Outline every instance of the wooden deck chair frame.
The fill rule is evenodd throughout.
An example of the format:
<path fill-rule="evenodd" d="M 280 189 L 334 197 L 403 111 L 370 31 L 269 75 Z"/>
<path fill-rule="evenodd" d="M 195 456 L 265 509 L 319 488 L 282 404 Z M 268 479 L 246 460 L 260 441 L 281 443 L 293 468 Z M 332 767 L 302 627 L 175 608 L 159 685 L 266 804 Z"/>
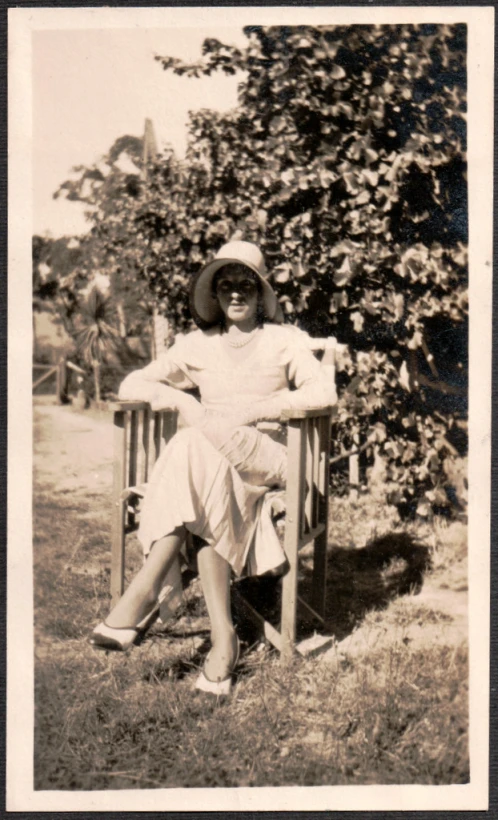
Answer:
<path fill-rule="evenodd" d="M 284 549 L 289 565 L 288 572 L 283 576 L 280 631 L 268 621 L 234 588 L 236 602 L 258 626 L 266 638 L 280 651 L 282 659 L 287 659 L 293 654 L 295 647 L 298 604 L 302 605 L 318 622 L 323 624 L 325 613 L 325 593 L 327 562 L 328 496 L 331 419 L 333 408 L 286 412 L 282 419 L 288 426 L 288 477 L 286 491 L 286 507 Z M 147 402 L 119 401 L 111 405 L 114 415 L 114 466 L 111 568 L 111 599 L 114 607 L 124 590 L 125 548 L 126 533 L 135 526 L 134 501 L 144 494 L 146 483 L 151 470 L 162 449 L 175 433 L 177 428 L 177 413 L 173 411 L 152 412 Z M 298 573 L 299 549 L 313 541 L 312 599 L 309 603 L 298 595 Z"/>

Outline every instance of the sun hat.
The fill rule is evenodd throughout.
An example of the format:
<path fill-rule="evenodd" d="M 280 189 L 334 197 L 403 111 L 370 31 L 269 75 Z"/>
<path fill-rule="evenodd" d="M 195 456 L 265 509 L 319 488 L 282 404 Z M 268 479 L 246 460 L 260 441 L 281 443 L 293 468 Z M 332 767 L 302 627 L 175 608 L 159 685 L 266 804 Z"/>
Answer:
<path fill-rule="evenodd" d="M 282 311 L 274 291 L 266 279 L 267 274 L 264 258 L 260 250 L 254 243 L 238 240 L 234 240 L 223 245 L 217 253 L 214 259 L 199 272 L 194 279 L 190 292 L 190 304 L 191 312 L 195 320 L 205 324 L 213 324 L 221 319 L 222 313 L 219 303 L 212 291 L 213 275 L 221 268 L 229 264 L 241 264 L 249 268 L 256 276 L 261 284 L 262 292 L 262 304 L 266 317 L 271 321 L 281 323 L 283 319 Z"/>

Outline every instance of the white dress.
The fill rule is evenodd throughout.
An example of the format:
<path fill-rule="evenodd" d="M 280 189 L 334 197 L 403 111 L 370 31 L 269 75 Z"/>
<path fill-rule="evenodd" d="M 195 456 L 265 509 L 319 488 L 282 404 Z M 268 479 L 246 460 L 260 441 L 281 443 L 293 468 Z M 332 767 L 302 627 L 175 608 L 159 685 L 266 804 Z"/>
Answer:
<path fill-rule="evenodd" d="M 248 427 L 236 428 L 221 449 L 217 449 L 198 428 L 181 429 L 165 447 L 152 472 L 142 510 L 138 536 L 146 555 L 154 542 L 180 525 L 201 538 L 228 561 L 236 574 L 261 574 L 282 564 L 285 557 L 273 526 L 265 496 L 272 486 L 282 486 L 285 471 L 286 453 L 279 426 L 274 424 L 274 429 L 260 434 Z M 292 327 L 267 324 L 259 330 L 245 351 L 243 360 L 234 363 L 218 329 L 198 331 L 179 337 L 173 346 L 153 363 L 127 377 L 120 388 L 120 398 L 152 401 L 158 381 L 180 389 L 199 388 L 202 406 L 217 415 L 232 414 L 238 410 L 263 408 L 271 399 L 276 407 L 282 397 L 282 406 L 328 406 L 336 401 L 333 374 L 325 372 L 311 351 L 308 336 Z"/>

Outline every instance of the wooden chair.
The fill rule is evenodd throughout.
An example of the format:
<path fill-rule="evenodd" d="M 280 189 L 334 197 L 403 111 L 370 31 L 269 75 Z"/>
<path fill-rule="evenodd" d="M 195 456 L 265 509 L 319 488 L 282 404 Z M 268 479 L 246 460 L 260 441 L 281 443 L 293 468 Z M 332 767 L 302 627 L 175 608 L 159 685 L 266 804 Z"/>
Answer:
<path fill-rule="evenodd" d="M 233 589 L 237 603 L 258 626 L 267 639 L 279 650 L 283 659 L 293 655 L 296 637 L 297 605 L 302 605 L 314 619 L 323 624 L 325 613 L 325 586 L 326 582 L 330 430 L 333 408 L 286 412 L 282 419 L 288 426 L 288 477 L 285 495 L 285 521 L 284 550 L 290 567 L 282 580 L 281 622 L 279 630 L 261 615 L 237 589 Z M 177 411 L 152 412 L 148 404 L 134 401 L 118 401 L 111 404 L 114 415 L 114 462 L 111 585 L 112 605 L 116 604 L 124 589 L 125 537 L 136 525 L 135 501 L 144 495 L 150 470 L 165 445 L 177 431 Z M 312 601 L 306 601 L 298 594 L 298 571 L 299 549 L 313 541 Z"/>

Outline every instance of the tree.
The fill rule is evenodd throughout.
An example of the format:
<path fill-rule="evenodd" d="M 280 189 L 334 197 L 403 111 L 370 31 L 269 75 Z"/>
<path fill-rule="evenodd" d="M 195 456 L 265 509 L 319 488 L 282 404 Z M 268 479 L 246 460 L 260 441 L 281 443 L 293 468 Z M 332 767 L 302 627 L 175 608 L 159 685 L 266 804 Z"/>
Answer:
<path fill-rule="evenodd" d="M 224 115 L 202 110 L 191 117 L 188 161 L 197 171 L 197 213 L 194 205 L 195 242 L 191 243 L 189 271 L 203 262 L 214 235 L 220 245 L 235 229 L 263 246 L 280 298 L 289 318 L 316 334 L 334 333 L 355 351 L 355 372 L 340 405 L 342 436 L 352 438 L 360 431 L 376 437 L 373 446 L 385 461 L 394 501 L 412 503 L 423 513 L 432 505 L 447 506 L 451 463 L 464 448 L 460 422 L 465 414 L 467 314 L 467 217 L 465 93 L 466 26 L 405 26 L 247 27 L 248 49 L 235 49 L 210 39 L 204 42 L 202 59 L 192 65 L 167 57 L 159 59 L 165 69 L 195 77 L 215 71 L 245 71 L 237 110 Z"/>
<path fill-rule="evenodd" d="M 187 298 L 190 277 L 233 235 L 260 243 L 268 261 L 272 279 L 287 317 L 315 335 L 334 335 L 351 346 L 354 364 L 340 376 L 339 438 L 347 445 L 360 433 L 369 440 L 368 458 L 384 461 L 391 499 L 421 513 L 450 504 L 456 460 L 465 450 L 467 315 L 466 56 L 465 25 L 397 26 L 247 27 L 248 48 L 238 50 L 211 38 L 204 43 L 202 57 L 192 65 L 170 57 L 157 57 L 165 69 L 194 77 L 220 70 L 230 74 L 243 71 L 237 109 L 223 114 L 203 109 L 190 115 L 188 157 L 181 163 L 168 151 L 149 164 L 146 181 L 138 171 L 130 176 L 114 160 L 105 175 L 99 166 L 81 171 L 80 183 L 91 190 L 92 228 L 87 245 L 90 268 L 98 265 L 152 311 L 155 306 L 166 315 L 174 331 L 190 326 Z"/>
<path fill-rule="evenodd" d="M 96 271 L 109 277 L 111 296 L 119 317 L 121 337 L 135 334 L 151 336 L 152 318 L 158 307 L 165 308 L 171 295 L 173 306 L 179 302 L 177 290 L 170 287 L 171 273 L 174 269 L 167 254 L 163 254 L 162 213 L 168 210 L 170 187 L 179 172 L 180 167 L 171 150 L 146 163 L 154 178 L 148 180 L 143 161 L 141 139 L 128 136 L 118 139 L 99 162 L 90 167 L 79 166 L 75 170 L 76 176 L 61 185 L 55 195 L 85 202 L 88 206 L 89 233 L 82 240 L 81 264 L 79 272 L 90 279 Z"/>
<path fill-rule="evenodd" d="M 61 184 L 53 198 L 64 197 L 71 201 L 78 201 L 87 204 L 86 217 L 89 223 L 89 232 L 81 238 L 80 263 L 74 274 L 90 282 L 97 274 L 109 276 L 111 294 L 119 319 L 120 333 L 123 339 L 130 333 L 142 328 L 145 316 L 151 311 L 140 290 L 140 283 L 133 266 L 131 273 L 126 269 L 126 265 L 120 264 L 120 247 L 127 244 L 128 215 L 141 188 L 142 152 L 142 139 L 126 135 L 116 140 L 107 153 L 96 163 L 89 167 L 79 166 L 73 169 L 73 177 Z"/>
<path fill-rule="evenodd" d="M 94 376 L 95 396 L 97 404 L 101 401 L 100 376 L 101 365 L 107 361 L 111 354 L 119 351 L 120 341 L 119 333 L 112 323 L 113 314 L 109 299 L 104 296 L 96 286 L 90 292 L 87 299 L 80 308 L 76 336 L 79 352 L 86 364 L 92 368 Z"/>
<path fill-rule="evenodd" d="M 66 330 L 71 336 L 73 329 L 73 317 L 77 304 L 77 291 L 87 285 L 87 279 L 77 272 L 81 261 L 81 253 L 80 244 L 77 239 L 69 237 L 63 237 L 56 239 L 34 235 L 32 241 L 33 311 L 56 311 Z"/>

